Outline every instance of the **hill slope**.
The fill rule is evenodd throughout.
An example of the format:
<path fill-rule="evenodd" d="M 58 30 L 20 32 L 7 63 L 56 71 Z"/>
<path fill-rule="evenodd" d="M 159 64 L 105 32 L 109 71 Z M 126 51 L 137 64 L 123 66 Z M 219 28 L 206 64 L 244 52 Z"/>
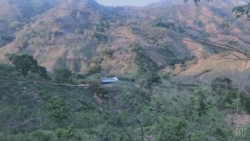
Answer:
<path fill-rule="evenodd" d="M 0 60 L 7 63 L 7 57 L 11 54 L 15 53 L 22 54 L 27 53 L 33 55 L 42 66 L 43 64 L 50 72 L 59 67 L 66 67 L 70 69 L 74 72 L 79 72 L 100 71 L 113 74 L 130 72 L 137 69 L 139 63 L 135 63 L 136 53 L 133 48 L 140 48 L 143 54 L 149 57 L 150 62 L 157 64 L 158 69 L 170 68 L 174 68 L 175 64 L 182 64 L 189 60 L 206 56 L 210 54 L 218 53 L 217 48 L 212 48 L 197 41 L 197 36 L 212 41 L 224 43 L 231 40 L 237 40 L 243 46 L 248 45 L 244 41 L 239 40 L 238 36 L 246 40 L 249 34 L 241 24 L 235 20 L 230 9 L 235 5 L 230 1 L 220 1 L 220 4 L 211 2 L 210 4 L 204 3 L 197 7 L 194 3 L 185 4 L 180 0 L 174 2 L 170 1 L 164 1 L 144 7 L 137 8 L 133 7 L 107 7 L 100 5 L 92 0 L 88 0 L 44 1 L 40 0 L 28 1 L 14 1 L 8 0 L 0 5 L 6 8 L 3 8 L 0 17 L 1 22 L 0 29 L 2 34 L 1 37 Z M 235 21 L 230 25 L 230 29 L 225 29 L 221 28 L 224 21 Z M 142 59 L 143 62 L 149 62 L 146 60 Z"/>

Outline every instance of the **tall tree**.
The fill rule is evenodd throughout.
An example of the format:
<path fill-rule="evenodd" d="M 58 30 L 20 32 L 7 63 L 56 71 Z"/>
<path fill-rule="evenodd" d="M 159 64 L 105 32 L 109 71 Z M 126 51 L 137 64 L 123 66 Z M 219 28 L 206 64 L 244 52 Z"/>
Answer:
<path fill-rule="evenodd" d="M 12 55 L 9 59 L 15 66 L 16 70 L 20 72 L 23 76 L 27 76 L 30 72 L 39 74 L 42 77 L 46 79 L 49 78 L 47 74 L 47 72 L 45 68 L 41 66 L 39 66 L 37 62 L 33 57 L 34 56 L 32 56 L 25 54 L 23 55 Z"/>
<path fill-rule="evenodd" d="M 20 71 L 23 76 L 27 76 L 30 71 L 35 69 L 38 65 L 37 66 L 37 61 L 33 59 L 33 57 L 29 55 L 25 54 L 23 55 L 14 55 L 9 58 L 9 59 L 15 66 L 18 71 Z"/>

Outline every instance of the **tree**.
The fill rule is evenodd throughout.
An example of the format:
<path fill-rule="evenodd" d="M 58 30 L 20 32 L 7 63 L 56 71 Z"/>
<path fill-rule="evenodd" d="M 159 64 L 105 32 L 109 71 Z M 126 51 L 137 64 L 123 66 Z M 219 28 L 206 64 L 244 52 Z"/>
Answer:
<path fill-rule="evenodd" d="M 7 76 L 12 75 L 10 74 L 14 71 L 14 67 L 10 65 L 6 64 L 0 64 L 0 76 Z"/>
<path fill-rule="evenodd" d="M 33 59 L 33 57 L 29 55 L 25 54 L 23 55 L 14 55 L 9 58 L 9 59 L 15 66 L 15 68 L 19 71 L 20 71 L 23 76 L 27 76 L 30 71 L 35 69 L 37 66 L 37 61 Z"/>
<path fill-rule="evenodd" d="M 34 73 L 35 73 L 39 74 L 42 78 L 49 79 L 50 79 L 48 75 L 47 76 L 47 71 L 45 67 L 39 66 L 38 66 L 33 70 L 31 71 Z"/>
<path fill-rule="evenodd" d="M 250 19 L 250 14 L 249 16 L 250 7 L 250 3 L 248 3 L 248 4 L 240 6 L 238 6 L 234 7 L 232 11 L 235 13 L 236 17 L 237 18 L 244 17 L 248 19 L 249 21 Z"/>
<path fill-rule="evenodd" d="M 49 78 L 47 74 L 47 70 L 43 67 L 38 65 L 37 61 L 33 58 L 34 57 L 27 54 L 23 54 L 25 55 L 13 55 L 9 57 L 9 59 L 15 66 L 16 70 L 20 72 L 23 76 L 27 76 L 30 72 L 39 74 L 42 77 L 46 79 L 48 79 Z"/>
<path fill-rule="evenodd" d="M 56 130 L 56 135 L 59 140 L 66 140 L 67 141 L 74 138 L 75 136 L 75 130 L 73 126 L 74 125 L 69 125 L 71 126 L 67 127 L 67 129 L 62 129 L 60 128 Z"/>
<path fill-rule="evenodd" d="M 49 109 L 49 114 L 52 119 L 58 123 L 60 123 L 67 118 L 68 108 L 66 104 L 66 103 L 63 98 L 59 97 L 53 97 L 55 98 L 51 98 L 48 102 L 47 105 L 48 111 Z"/>
<path fill-rule="evenodd" d="M 71 77 L 71 73 L 72 74 L 70 70 L 66 68 L 61 68 L 63 69 L 55 69 L 54 74 L 54 78 L 56 82 L 61 82 L 61 83 L 65 82 L 69 82 Z"/>

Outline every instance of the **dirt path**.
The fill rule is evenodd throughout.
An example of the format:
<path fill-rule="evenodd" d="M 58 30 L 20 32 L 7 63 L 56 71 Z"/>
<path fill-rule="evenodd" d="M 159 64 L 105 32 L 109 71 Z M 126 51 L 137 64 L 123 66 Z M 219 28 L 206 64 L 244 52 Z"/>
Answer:
<path fill-rule="evenodd" d="M 0 81 L 6 81 L 4 82 L 15 81 L 23 81 L 37 83 L 47 84 L 51 85 L 60 86 L 77 87 L 81 87 L 88 88 L 89 86 L 89 84 L 76 84 L 64 83 L 60 83 L 52 82 L 42 81 L 27 79 L 23 79 L 19 78 L 21 79 L 14 78 L 4 77 L 0 77 Z"/>

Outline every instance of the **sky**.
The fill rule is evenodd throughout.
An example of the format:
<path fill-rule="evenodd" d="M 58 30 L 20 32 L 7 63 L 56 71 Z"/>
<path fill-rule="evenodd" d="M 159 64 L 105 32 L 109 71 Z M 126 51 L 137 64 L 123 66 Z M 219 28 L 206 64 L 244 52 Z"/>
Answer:
<path fill-rule="evenodd" d="M 144 6 L 148 4 L 155 3 L 153 2 L 157 2 L 160 0 L 96 0 L 99 4 L 107 6 Z"/>

